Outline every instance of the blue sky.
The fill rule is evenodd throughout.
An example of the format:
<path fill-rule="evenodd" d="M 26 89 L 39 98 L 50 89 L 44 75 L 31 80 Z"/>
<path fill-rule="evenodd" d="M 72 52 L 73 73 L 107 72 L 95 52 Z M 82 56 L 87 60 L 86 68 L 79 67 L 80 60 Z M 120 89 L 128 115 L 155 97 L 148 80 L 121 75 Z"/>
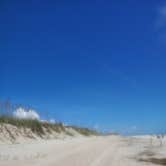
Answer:
<path fill-rule="evenodd" d="M 5 0 L 0 2 L 0 18 L 1 22 L 0 31 L 0 99 L 10 98 L 13 103 L 20 103 L 27 106 L 32 106 L 39 111 L 43 118 L 54 118 L 72 124 L 95 127 L 101 130 L 108 130 L 117 131 L 125 133 L 141 133 L 162 132 L 166 132 L 166 75 L 166 58 L 165 54 L 166 50 L 166 2 L 158 0 L 142 0 L 138 1 L 134 0 L 90 1 L 92 0 L 76 1 L 63 0 L 59 1 L 41 1 L 37 0 L 32 2 L 28 1 L 13 1 Z"/>

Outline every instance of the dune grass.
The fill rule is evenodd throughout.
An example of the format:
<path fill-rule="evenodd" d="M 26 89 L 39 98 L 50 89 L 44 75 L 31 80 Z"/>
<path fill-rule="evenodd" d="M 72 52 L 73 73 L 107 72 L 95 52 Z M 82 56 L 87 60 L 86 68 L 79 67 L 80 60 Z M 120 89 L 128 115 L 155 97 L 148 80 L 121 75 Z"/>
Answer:
<path fill-rule="evenodd" d="M 64 125 L 63 127 L 62 123 L 58 123 L 52 124 L 53 123 L 42 122 L 37 120 L 27 119 L 19 119 L 14 117 L 4 116 L 0 116 L 0 124 L 4 123 L 6 124 L 10 124 L 15 126 L 19 128 L 21 127 L 26 128 L 30 128 L 32 131 L 33 132 L 39 135 L 40 135 L 40 136 L 45 134 L 43 128 L 44 128 L 49 132 L 51 133 L 51 130 L 53 130 L 59 133 L 65 130 Z"/>
<path fill-rule="evenodd" d="M 166 166 L 166 158 L 159 158 L 161 159 L 157 158 L 150 158 L 148 159 L 140 159 L 139 161 L 145 162 L 149 162 L 155 164 L 161 165 L 165 165 Z"/>
<path fill-rule="evenodd" d="M 24 119 L 20 119 L 12 117 L 6 116 L 0 116 L 0 124 L 4 123 L 6 124 L 10 124 L 20 128 L 20 127 L 29 128 L 33 131 L 32 132 L 36 133 L 40 135 L 44 134 L 44 133 L 41 122 L 37 121 L 38 120 Z"/>
<path fill-rule="evenodd" d="M 72 128 L 73 128 L 73 129 L 82 135 L 87 136 L 95 135 L 99 135 L 99 133 L 95 130 L 87 128 L 85 128 L 74 126 L 67 126 Z"/>
<path fill-rule="evenodd" d="M 65 126 L 61 123 L 54 123 L 54 124 L 46 122 L 42 122 L 37 120 L 25 119 L 19 119 L 14 117 L 6 116 L 0 116 L 0 124 L 10 124 L 15 126 L 19 128 L 23 127 L 24 128 L 30 128 L 32 132 L 33 132 L 39 135 L 40 136 L 44 135 L 46 130 L 48 133 L 52 133 L 50 132 L 54 131 L 58 133 L 65 132 L 66 134 L 71 136 L 72 134 L 66 130 L 68 128 L 72 128 L 73 129 L 82 135 L 87 136 L 94 135 L 98 135 L 98 134 L 95 130 L 87 129 L 89 128 L 84 128 L 73 126 Z M 45 127 L 45 132 L 44 130 Z"/>

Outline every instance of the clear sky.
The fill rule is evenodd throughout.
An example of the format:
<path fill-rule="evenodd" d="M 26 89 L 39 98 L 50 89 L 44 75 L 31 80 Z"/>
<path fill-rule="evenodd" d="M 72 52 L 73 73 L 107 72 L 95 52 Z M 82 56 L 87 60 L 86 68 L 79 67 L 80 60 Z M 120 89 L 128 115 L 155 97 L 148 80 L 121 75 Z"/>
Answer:
<path fill-rule="evenodd" d="M 10 98 L 13 103 L 20 103 L 24 105 L 32 106 L 40 113 L 43 118 L 53 118 L 69 123 L 93 127 L 103 130 L 112 130 L 127 133 L 166 132 L 166 2 L 159 0 L 103 0 L 99 1 L 87 0 L 80 1 L 72 0 L 33 0 L 33 3 L 29 0 L 1 0 L 0 5 L 0 99 Z"/>

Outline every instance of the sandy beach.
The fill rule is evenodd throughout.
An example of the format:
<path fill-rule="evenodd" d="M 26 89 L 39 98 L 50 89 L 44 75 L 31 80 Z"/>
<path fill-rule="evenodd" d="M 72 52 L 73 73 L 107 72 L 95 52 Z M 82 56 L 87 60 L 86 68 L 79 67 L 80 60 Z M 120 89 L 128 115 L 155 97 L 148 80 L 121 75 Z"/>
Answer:
<path fill-rule="evenodd" d="M 44 140 L 25 143 L 15 144 L 0 144 L 0 166 L 9 166 L 13 165 L 22 166 L 80 166 L 152 166 L 156 164 L 149 162 L 143 160 L 153 157 L 154 158 L 165 158 L 166 152 L 165 140 L 164 139 L 162 147 L 156 137 L 151 138 L 150 136 L 131 137 L 113 136 L 99 136 L 97 137 L 88 137 L 70 138 L 55 140 Z"/>

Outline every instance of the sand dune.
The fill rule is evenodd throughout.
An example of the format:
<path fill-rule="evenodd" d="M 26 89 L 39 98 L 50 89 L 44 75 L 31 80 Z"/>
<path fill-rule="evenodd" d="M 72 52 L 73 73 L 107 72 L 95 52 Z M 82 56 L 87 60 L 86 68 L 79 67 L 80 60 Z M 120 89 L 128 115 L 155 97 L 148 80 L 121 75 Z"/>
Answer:
<path fill-rule="evenodd" d="M 132 137 L 110 136 L 99 136 L 97 137 L 86 137 L 61 140 L 47 140 L 35 141 L 30 143 L 26 143 L 9 145 L 0 145 L 0 165 L 5 166 L 17 165 L 18 166 L 151 166 L 156 165 L 150 162 L 145 161 L 141 161 L 141 159 L 147 159 L 151 157 L 155 158 L 161 158 L 165 157 L 166 153 L 166 148 L 165 143 L 161 148 L 158 141 L 154 136 L 152 143 L 150 137 Z"/>

